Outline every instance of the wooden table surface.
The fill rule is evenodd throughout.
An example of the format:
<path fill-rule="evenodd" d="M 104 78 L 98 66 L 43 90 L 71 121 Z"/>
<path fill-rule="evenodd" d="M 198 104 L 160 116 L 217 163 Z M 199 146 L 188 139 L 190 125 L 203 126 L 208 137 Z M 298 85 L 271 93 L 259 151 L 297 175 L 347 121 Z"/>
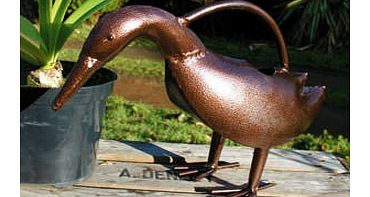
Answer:
<path fill-rule="evenodd" d="M 27 197 L 46 196 L 50 197 L 105 196 L 171 196 L 175 195 L 180 197 L 195 196 L 209 196 L 206 194 L 198 192 L 200 188 L 218 186 L 237 186 L 245 183 L 248 178 L 253 149 L 246 147 L 225 147 L 220 160 L 230 162 L 240 162 L 240 167 L 219 170 L 209 180 L 205 179 L 199 182 L 194 182 L 180 179 L 169 172 L 171 167 L 180 163 L 203 162 L 207 160 L 209 145 L 180 144 L 152 142 L 154 143 L 124 141 L 120 142 L 108 140 L 100 140 L 97 156 L 98 160 L 96 167 L 92 176 L 86 180 L 72 186 L 60 187 L 45 185 L 21 184 L 21 197 Z M 349 196 L 350 190 L 350 180 L 349 172 L 333 154 L 321 152 L 309 151 L 271 149 L 262 178 L 266 181 L 276 183 L 273 187 L 259 191 L 259 196 L 304 197 L 318 196 L 323 197 L 336 197 Z"/>

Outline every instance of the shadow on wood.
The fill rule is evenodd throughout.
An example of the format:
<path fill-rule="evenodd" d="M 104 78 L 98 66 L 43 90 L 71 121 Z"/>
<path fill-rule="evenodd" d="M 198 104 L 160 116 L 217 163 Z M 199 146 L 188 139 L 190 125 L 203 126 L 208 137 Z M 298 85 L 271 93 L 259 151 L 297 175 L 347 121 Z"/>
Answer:
<path fill-rule="evenodd" d="M 123 143 L 137 150 L 139 150 L 145 153 L 153 156 L 153 162 L 156 163 L 176 164 L 181 164 L 186 163 L 185 158 L 177 154 L 167 150 L 161 147 L 151 143 L 141 142 L 124 141 Z"/>

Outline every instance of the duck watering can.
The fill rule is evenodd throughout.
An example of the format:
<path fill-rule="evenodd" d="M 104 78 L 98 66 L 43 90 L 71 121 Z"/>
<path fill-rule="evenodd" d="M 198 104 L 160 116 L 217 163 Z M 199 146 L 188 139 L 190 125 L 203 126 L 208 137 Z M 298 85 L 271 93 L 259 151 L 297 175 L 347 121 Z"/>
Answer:
<path fill-rule="evenodd" d="M 303 132 L 310 126 L 324 99 L 324 86 L 305 87 L 305 83 L 309 74 L 289 71 L 288 51 L 282 34 L 278 26 L 269 14 L 254 4 L 244 1 L 218 1 L 200 8 L 181 17 L 177 17 L 161 9 L 155 7 L 138 5 L 126 6 L 110 13 L 101 18 L 92 31 L 84 44 L 78 61 L 61 91 L 55 100 L 53 108 L 57 110 L 63 106 L 87 80 L 90 76 L 114 57 L 134 39 L 143 36 L 156 42 L 166 62 L 165 79 L 167 93 L 171 101 L 181 108 L 197 117 L 214 130 L 207 164 L 181 171 L 173 169 L 181 175 L 191 176 L 195 181 L 209 176 L 221 167 L 234 167 L 239 165 L 231 162 L 225 166 L 218 165 L 225 138 L 255 149 L 247 184 L 230 194 L 236 196 L 256 196 L 258 190 L 272 185 L 260 185 L 260 180 L 270 148 L 285 143 L 294 137 Z M 230 9 L 235 10 L 241 10 L 254 14 L 269 26 L 277 42 L 278 50 L 280 56 L 281 68 L 274 69 L 270 72 L 259 70 L 246 61 L 224 56 L 208 50 L 194 32 L 188 27 L 192 22 L 212 13 Z M 223 192 L 218 190 L 211 190 L 212 193 Z"/>

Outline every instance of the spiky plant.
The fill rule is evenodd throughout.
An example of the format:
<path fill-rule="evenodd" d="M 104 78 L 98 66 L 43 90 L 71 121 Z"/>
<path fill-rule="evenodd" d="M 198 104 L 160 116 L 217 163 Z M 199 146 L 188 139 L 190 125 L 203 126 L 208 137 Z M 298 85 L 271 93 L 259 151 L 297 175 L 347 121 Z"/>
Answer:
<path fill-rule="evenodd" d="M 350 0 L 283 0 L 284 9 L 279 19 L 279 23 L 283 23 L 287 21 L 295 20 L 290 36 L 290 41 L 296 45 L 315 45 L 319 48 L 326 48 L 329 53 L 336 47 L 349 43 L 349 18 Z"/>
<path fill-rule="evenodd" d="M 77 9 L 67 17 L 66 16 L 67 9 L 72 0 L 38 0 L 38 7 L 39 17 L 37 26 L 29 21 L 29 20 L 22 16 L 20 18 L 20 51 L 21 59 L 34 67 L 35 70 L 30 72 L 27 77 L 27 81 L 28 85 L 36 87 L 57 88 L 63 86 L 64 80 L 62 73 L 62 66 L 58 59 L 59 52 L 68 38 L 78 26 L 88 18 L 106 5 L 112 1 L 110 0 L 87 0 Z"/>

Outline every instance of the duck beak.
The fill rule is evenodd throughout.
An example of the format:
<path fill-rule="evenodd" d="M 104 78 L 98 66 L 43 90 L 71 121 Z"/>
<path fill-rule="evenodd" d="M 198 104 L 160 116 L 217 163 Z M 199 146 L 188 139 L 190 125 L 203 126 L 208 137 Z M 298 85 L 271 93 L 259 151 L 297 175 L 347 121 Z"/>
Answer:
<path fill-rule="evenodd" d="M 80 57 L 79 60 L 74 66 L 67 79 L 67 80 L 59 93 L 54 101 L 52 108 L 56 111 L 62 108 L 67 101 L 79 90 L 79 88 L 83 86 L 86 82 L 102 65 L 100 61 L 96 59 L 86 56 L 82 57 Z"/>

